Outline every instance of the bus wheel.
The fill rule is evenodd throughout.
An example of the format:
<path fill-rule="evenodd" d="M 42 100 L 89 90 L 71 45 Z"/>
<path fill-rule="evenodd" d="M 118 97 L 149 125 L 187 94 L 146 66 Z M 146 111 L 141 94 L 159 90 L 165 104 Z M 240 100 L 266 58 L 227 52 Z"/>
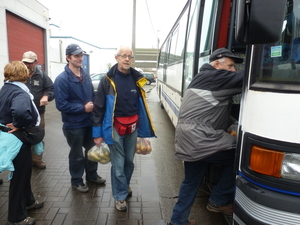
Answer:
<path fill-rule="evenodd" d="M 161 101 L 160 104 L 161 109 L 164 109 L 164 107 Z"/>

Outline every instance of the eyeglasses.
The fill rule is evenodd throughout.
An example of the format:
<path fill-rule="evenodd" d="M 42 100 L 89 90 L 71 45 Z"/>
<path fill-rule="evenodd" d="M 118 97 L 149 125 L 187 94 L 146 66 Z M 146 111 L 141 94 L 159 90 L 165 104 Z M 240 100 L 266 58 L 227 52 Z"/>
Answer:
<path fill-rule="evenodd" d="M 124 59 L 128 58 L 129 59 L 133 59 L 134 57 L 130 55 L 116 55 L 119 56 Z"/>

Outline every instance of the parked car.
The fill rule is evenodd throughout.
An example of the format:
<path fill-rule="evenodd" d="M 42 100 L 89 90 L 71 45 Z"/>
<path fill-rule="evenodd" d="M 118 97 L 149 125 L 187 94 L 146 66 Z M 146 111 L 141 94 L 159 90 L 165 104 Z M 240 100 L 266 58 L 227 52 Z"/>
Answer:
<path fill-rule="evenodd" d="M 94 92 L 96 92 L 101 78 L 102 77 L 106 75 L 106 72 L 104 72 L 100 73 L 92 74 L 90 75 L 94 89 Z"/>
<path fill-rule="evenodd" d="M 152 83 L 156 83 L 156 77 L 153 73 L 149 72 L 142 72 L 142 75 L 148 80 L 147 84 L 150 85 Z"/>

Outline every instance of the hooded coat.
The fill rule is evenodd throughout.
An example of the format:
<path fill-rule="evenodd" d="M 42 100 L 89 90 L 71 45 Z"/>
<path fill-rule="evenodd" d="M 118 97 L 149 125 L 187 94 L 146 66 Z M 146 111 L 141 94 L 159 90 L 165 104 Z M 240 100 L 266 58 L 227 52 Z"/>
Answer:
<path fill-rule="evenodd" d="M 213 154 L 219 151 L 225 151 L 236 147 L 236 139 L 226 131 L 231 124 L 231 110 L 232 96 L 242 92 L 243 72 L 234 72 L 221 69 L 216 69 L 209 64 L 205 64 L 200 68 L 200 72 L 194 77 L 184 95 L 179 113 L 178 123 L 176 127 L 175 142 L 175 156 L 182 161 L 197 161 Z"/>

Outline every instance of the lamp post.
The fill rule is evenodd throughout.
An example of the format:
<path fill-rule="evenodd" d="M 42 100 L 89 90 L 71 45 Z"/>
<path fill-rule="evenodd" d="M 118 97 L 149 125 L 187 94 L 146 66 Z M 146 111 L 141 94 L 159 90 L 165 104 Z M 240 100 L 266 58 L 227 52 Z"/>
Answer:
<path fill-rule="evenodd" d="M 159 35 L 158 35 L 160 31 L 161 30 L 157 30 L 157 57 L 156 70 L 156 72 L 159 66 L 158 64 L 159 54 L 159 46 L 160 42 Z"/>
<path fill-rule="evenodd" d="M 132 50 L 134 54 L 135 52 L 135 39 L 136 31 L 135 33 L 136 27 L 136 0 L 133 0 L 133 10 L 132 25 Z M 135 58 L 133 58 L 132 61 L 132 68 L 135 68 Z"/>

